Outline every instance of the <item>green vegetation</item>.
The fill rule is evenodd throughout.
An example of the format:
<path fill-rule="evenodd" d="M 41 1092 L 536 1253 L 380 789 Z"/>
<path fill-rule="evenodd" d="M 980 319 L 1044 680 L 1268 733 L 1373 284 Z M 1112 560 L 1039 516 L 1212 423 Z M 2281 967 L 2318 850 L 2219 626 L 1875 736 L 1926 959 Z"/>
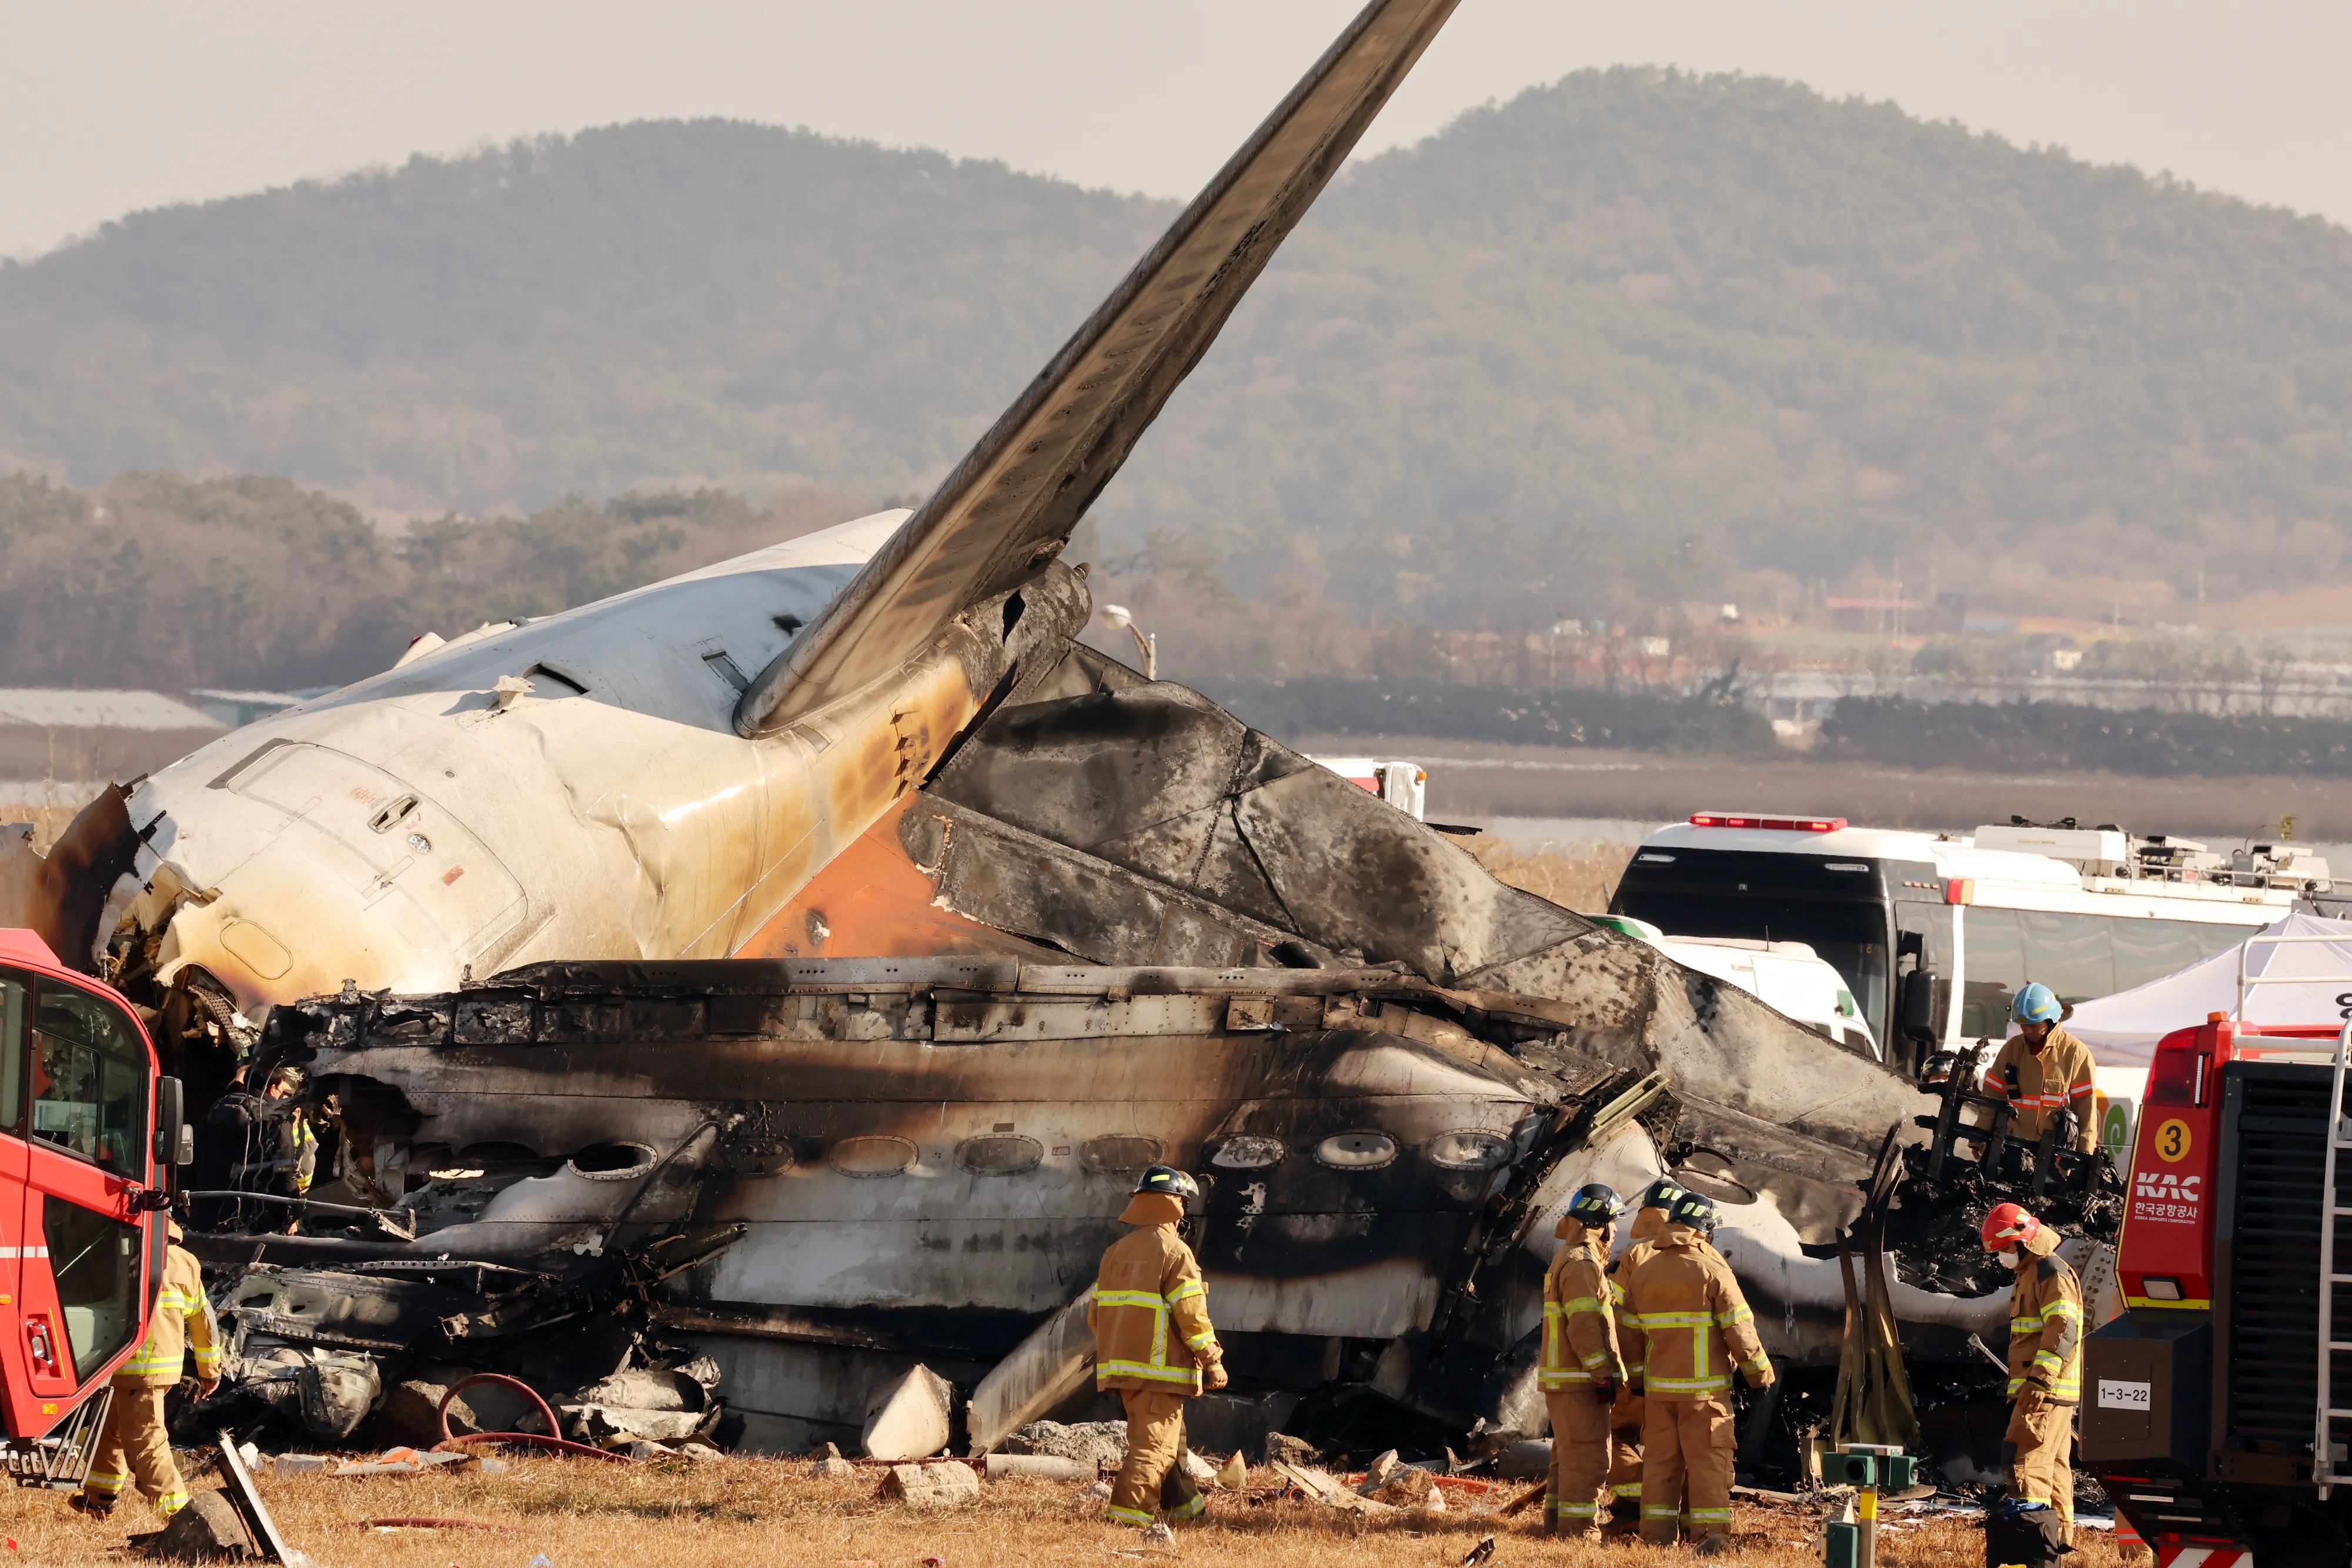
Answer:
<path fill-rule="evenodd" d="M 1351 172 L 1311 214 L 1098 508 L 1089 549 L 1168 559 L 1181 540 L 1189 576 L 1257 603 L 1291 594 L 1365 624 L 1525 632 L 1569 616 L 1633 622 L 1646 606 L 1754 595 L 1759 571 L 1788 586 L 1873 569 L 1993 598 L 2053 574 L 2159 580 L 2216 597 L 2352 572 L 2352 235 L 2323 223 L 1772 82 L 1630 70 L 1579 74 Z M 129 219 L 38 261 L 0 267 L 0 465 L 97 485 L 125 470 L 280 474 L 393 513 L 534 512 L 566 496 L 824 484 L 866 498 L 919 490 L 940 475 L 1168 220 L 1172 204 L 1077 189 L 991 165 L 708 120 L 634 125 Z M 94 581 L 134 545 L 189 606 L 137 634 L 194 644 L 287 590 L 258 544 L 187 558 L 116 528 L 89 528 L 77 570 Z M 390 634 L 320 620 L 346 597 L 322 579 L 240 658 L 278 669 L 300 648 L 379 647 Z M 289 557 L 299 572 L 394 550 L 338 517 Z M 594 587 L 523 555 L 501 592 L 554 601 Z M 72 664 L 17 627 L 10 659 Z M 240 599 L 198 603 L 215 568 Z"/>
<path fill-rule="evenodd" d="M 522 517 L 421 520 L 403 538 L 388 538 L 348 503 L 276 477 L 205 480 L 135 473 L 89 494 L 27 478 L 0 476 L 0 667 L 7 684 L 80 686 L 297 688 L 343 684 L 387 667 L 420 632 L 453 634 L 487 622 L 545 614 L 844 519 L 859 509 L 841 496 L 800 491 L 762 510 L 722 492 L 629 494 L 597 507 L 570 499 Z"/>
<path fill-rule="evenodd" d="M 1231 682 L 1210 686 L 1207 692 L 1244 721 L 1276 737 L 1390 736 L 1552 747 L 1597 747 L 1687 754 L 1770 754 L 1776 747 L 1770 726 L 1761 716 L 1738 705 L 1727 683 L 1691 697 L 1583 688 L 1530 692 L 1416 681 L 1305 678 L 1277 683 Z"/>
<path fill-rule="evenodd" d="M 2337 719 L 2164 712 L 2152 709 L 2119 711 L 2052 703 L 1920 704 L 1900 699 L 1842 698 L 1823 727 L 1812 757 L 1824 761 L 1870 761 L 1919 768 L 1952 767 L 2000 772 L 2097 770 L 2154 778 L 2271 775 L 2352 778 L 2352 722 Z"/>

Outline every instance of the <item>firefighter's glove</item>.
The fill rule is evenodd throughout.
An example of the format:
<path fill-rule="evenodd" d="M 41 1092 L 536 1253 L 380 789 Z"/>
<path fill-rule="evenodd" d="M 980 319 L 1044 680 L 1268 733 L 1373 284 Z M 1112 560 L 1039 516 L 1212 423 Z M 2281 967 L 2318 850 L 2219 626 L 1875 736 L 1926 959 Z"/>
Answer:
<path fill-rule="evenodd" d="M 1204 1388 L 1211 1391 L 1222 1389 L 1227 1386 L 1230 1379 L 1221 1362 L 1211 1364 L 1203 1369 L 1202 1379 Z"/>
<path fill-rule="evenodd" d="M 1613 1405 L 1617 1392 L 1617 1383 L 1612 1378 L 1596 1378 L 1592 1385 L 1592 1392 L 1597 1402 L 1604 1407 Z"/>
<path fill-rule="evenodd" d="M 199 1401 L 211 1398 L 221 1386 L 217 1378 L 210 1381 L 200 1381 L 197 1386 L 196 1396 Z"/>
<path fill-rule="evenodd" d="M 1778 1380 L 1777 1375 L 1768 1359 L 1741 1369 L 1750 1388 L 1760 1390 L 1773 1385 Z"/>

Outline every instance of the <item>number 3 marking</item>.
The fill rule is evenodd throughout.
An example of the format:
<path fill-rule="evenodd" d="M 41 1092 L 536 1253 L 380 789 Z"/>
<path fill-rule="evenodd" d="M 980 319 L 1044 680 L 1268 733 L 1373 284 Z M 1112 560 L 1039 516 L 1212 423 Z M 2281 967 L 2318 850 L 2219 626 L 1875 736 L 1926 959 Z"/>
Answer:
<path fill-rule="evenodd" d="M 2183 1120 L 2176 1118 L 2164 1122 L 2157 1131 L 2155 1145 L 2158 1157 L 2169 1164 L 2185 1158 L 2191 1145 L 2191 1133 Z"/>

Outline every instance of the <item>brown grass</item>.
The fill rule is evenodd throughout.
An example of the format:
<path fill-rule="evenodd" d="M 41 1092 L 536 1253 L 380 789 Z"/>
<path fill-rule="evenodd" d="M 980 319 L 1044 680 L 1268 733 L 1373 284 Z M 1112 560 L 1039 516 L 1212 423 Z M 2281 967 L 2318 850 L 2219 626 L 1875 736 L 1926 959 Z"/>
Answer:
<path fill-rule="evenodd" d="M 0 823 L 29 822 L 33 828 L 33 848 L 45 855 L 62 831 L 72 821 L 79 808 L 52 806 L 19 801 L 0 800 Z"/>
<path fill-rule="evenodd" d="M 1590 913 L 1605 911 L 1631 853 L 1628 845 L 1598 841 L 1546 847 L 1536 851 L 1523 851 L 1506 839 L 1483 832 L 1463 841 L 1465 848 L 1496 879 L 1574 910 Z"/>
<path fill-rule="evenodd" d="M 628 1468 L 552 1458 L 521 1460 L 501 1477 L 423 1476 L 341 1481 L 316 1476 L 261 1481 L 263 1493 L 289 1542 L 332 1568 L 362 1563 L 393 1568 L 524 1568 L 542 1553 L 554 1568 L 746 1568 L 780 1563 L 844 1568 L 913 1568 L 931 1557 L 952 1568 L 1001 1564 L 1052 1568 L 1171 1561 L 1168 1552 L 1145 1553 L 1135 1532 L 1102 1522 L 1098 1504 L 1081 1509 L 1076 1482 L 992 1481 L 973 1507 L 932 1514 L 875 1500 L 876 1470 L 842 1481 L 816 1481 L 805 1461 L 730 1459 L 690 1468 L 676 1462 Z M 1476 1509 L 1384 1520 L 1361 1527 L 1316 1504 L 1217 1496 L 1207 1521 L 1179 1532 L 1175 1560 L 1206 1568 L 1339 1568 L 1352 1564 L 1451 1568 L 1486 1534 L 1499 1537 L 1491 1568 L 1665 1567 L 1690 1560 L 1686 1552 L 1615 1541 L 1598 1548 L 1538 1539 L 1528 1517 L 1501 1521 Z M 0 1528 L 27 1563 L 102 1563 L 129 1533 L 156 1528 L 143 1507 L 131 1499 L 104 1525 L 69 1511 L 61 1495 L 13 1490 L 0 1495 Z M 1817 1509 L 1740 1506 L 1734 1524 L 1749 1568 L 1808 1568 L 1821 1560 Z M 1981 1535 L 1959 1523 L 1938 1522 L 1882 1534 L 1881 1562 L 1892 1568 L 1982 1561 Z M 514 1533 L 473 1530 L 367 1531 L 360 1521 L 395 1516 L 454 1517 L 506 1526 Z M 2125 1560 L 2106 1534 L 2085 1530 L 2074 1568 L 2118 1568 Z M 1276 1481 L 1268 1471 L 1252 1474 L 1253 1485 Z"/>

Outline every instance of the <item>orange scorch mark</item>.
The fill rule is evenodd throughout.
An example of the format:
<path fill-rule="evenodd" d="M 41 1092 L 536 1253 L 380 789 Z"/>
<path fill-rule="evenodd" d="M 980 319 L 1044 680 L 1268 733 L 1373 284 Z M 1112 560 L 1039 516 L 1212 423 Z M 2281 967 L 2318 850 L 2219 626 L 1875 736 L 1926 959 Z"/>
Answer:
<path fill-rule="evenodd" d="M 773 958 L 827 956 L 910 957 L 1030 953 L 1034 950 L 1017 939 L 933 904 L 934 885 L 910 858 L 898 839 L 899 820 L 913 802 L 911 795 L 894 803 L 869 830 L 848 845 L 734 955 L 740 957 Z"/>

